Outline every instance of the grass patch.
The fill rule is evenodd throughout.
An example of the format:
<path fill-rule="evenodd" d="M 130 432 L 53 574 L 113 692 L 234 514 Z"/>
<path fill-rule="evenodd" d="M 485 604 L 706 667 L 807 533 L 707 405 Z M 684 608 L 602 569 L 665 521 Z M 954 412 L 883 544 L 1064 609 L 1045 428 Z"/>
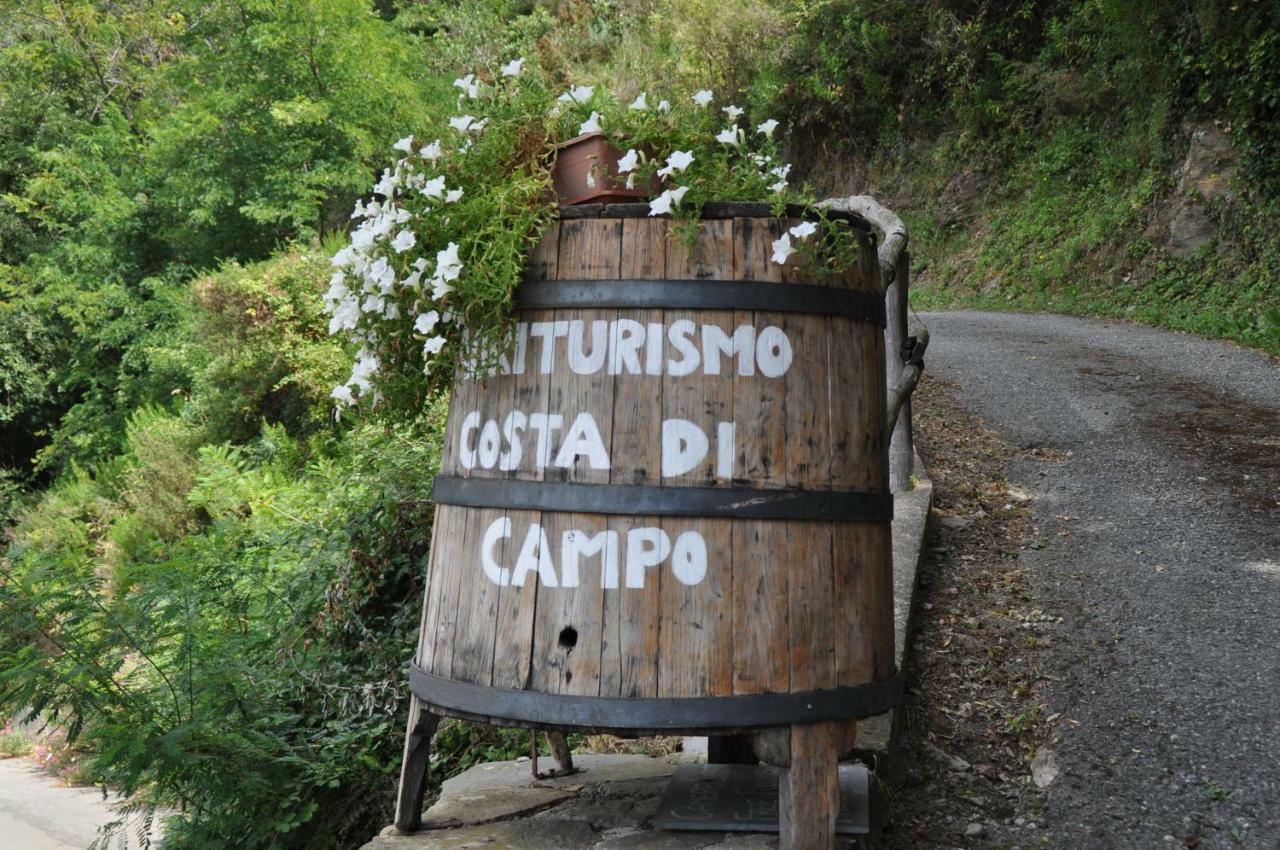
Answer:
<path fill-rule="evenodd" d="M 16 731 L 5 731 L 0 734 L 0 759 L 7 759 L 26 756 L 34 750 L 34 742 L 31 737 L 24 733 Z"/>
<path fill-rule="evenodd" d="M 962 199 L 959 211 L 946 188 L 949 180 L 973 161 L 944 143 L 911 159 L 915 170 L 893 174 L 906 187 L 904 200 L 914 248 L 912 305 L 917 309 L 968 308 L 990 310 L 1040 311 L 1115 318 L 1230 340 L 1280 356 L 1280 247 L 1270 236 L 1280 225 L 1280 209 L 1257 200 L 1241 185 L 1236 201 L 1208 206 L 1220 236 L 1191 257 L 1179 258 L 1164 249 L 1152 224 L 1168 214 L 1176 156 L 1163 109 L 1155 105 L 1117 130 L 1094 127 L 1083 121 L 1062 124 L 1044 140 L 980 177 L 981 189 Z"/>

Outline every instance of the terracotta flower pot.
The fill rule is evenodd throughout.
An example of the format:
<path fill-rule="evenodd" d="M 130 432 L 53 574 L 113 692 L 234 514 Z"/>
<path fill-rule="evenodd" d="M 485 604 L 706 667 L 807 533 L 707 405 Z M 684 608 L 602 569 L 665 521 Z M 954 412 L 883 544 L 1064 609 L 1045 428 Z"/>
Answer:
<path fill-rule="evenodd" d="M 627 189 L 625 175 L 618 175 L 617 163 L 622 154 L 599 132 L 591 132 L 557 145 L 552 172 L 553 187 L 561 206 L 589 203 L 623 203 L 647 200 L 654 194 L 652 186 L 646 184 Z"/>

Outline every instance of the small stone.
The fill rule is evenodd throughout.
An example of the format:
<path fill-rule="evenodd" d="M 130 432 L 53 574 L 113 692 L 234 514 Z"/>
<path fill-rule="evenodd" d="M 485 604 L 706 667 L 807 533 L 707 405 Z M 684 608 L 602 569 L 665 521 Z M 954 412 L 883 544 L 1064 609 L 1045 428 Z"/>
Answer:
<path fill-rule="evenodd" d="M 1031 764 L 1031 774 L 1033 783 L 1039 788 L 1046 788 L 1056 780 L 1059 772 L 1054 751 L 1048 748 L 1040 748 Z"/>
<path fill-rule="evenodd" d="M 964 831 L 965 837 L 974 838 L 982 837 L 986 832 L 985 826 L 979 822 L 968 823 Z"/>

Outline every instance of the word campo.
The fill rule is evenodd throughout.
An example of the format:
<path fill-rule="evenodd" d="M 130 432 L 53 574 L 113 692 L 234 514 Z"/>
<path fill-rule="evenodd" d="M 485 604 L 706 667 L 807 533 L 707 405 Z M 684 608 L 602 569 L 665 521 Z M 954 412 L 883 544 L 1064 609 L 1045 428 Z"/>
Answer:
<path fill-rule="evenodd" d="M 572 468 L 582 456 L 592 470 L 610 470 L 610 458 L 594 417 L 588 412 L 580 412 L 564 431 L 565 416 L 558 414 L 530 413 L 512 409 L 503 419 L 482 420 L 481 411 L 473 410 L 466 415 L 459 430 L 458 459 L 465 470 L 477 468 L 510 471 L 518 469 L 526 455 L 525 440 L 532 442 L 534 470 L 550 467 Z M 711 448 L 711 439 L 696 423 L 683 419 L 665 419 L 661 424 L 661 477 L 668 478 L 682 475 L 692 470 L 706 458 Z M 736 423 L 719 421 L 716 428 L 716 477 L 732 480 Z"/>
<path fill-rule="evenodd" d="M 627 531 L 605 530 L 592 535 L 580 530 L 566 530 L 560 536 L 558 553 L 554 551 L 545 527 L 532 522 L 523 536 L 518 555 L 511 567 L 498 563 L 497 550 L 500 542 L 514 537 L 511 517 L 499 517 L 486 528 L 481 545 L 481 564 L 486 579 L 499 586 L 523 586 L 532 574 L 542 586 L 571 588 L 579 586 L 584 560 L 599 557 L 601 582 L 603 589 L 618 589 L 620 574 L 627 588 L 644 588 L 646 572 L 670 558 L 672 575 L 683 584 L 693 586 L 702 582 L 707 572 L 707 545 L 701 534 L 695 531 L 686 531 L 677 535 L 673 541 L 667 532 L 657 527 L 638 527 Z"/>
<path fill-rule="evenodd" d="M 499 356 L 496 369 L 498 374 L 522 374 L 535 368 L 539 374 L 550 374 L 555 367 L 557 350 L 561 349 L 572 373 L 588 375 L 604 370 L 610 375 L 629 374 L 687 376 L 700 370 L 707 375 L 721 375 L 725 356 L 731 360 L 727 373 L 747 376 L 782 377 L 791 365 L 794 353 L 789 338 L 781 328 L 771 325 L 757 331 L 752 325 L 741 325 L 729 332 L 719 326 L 682 319 L 669 323 L 643 323 L 630 319 L 607 320 L 564 320 L 517 323 L 512 350 Z"/>

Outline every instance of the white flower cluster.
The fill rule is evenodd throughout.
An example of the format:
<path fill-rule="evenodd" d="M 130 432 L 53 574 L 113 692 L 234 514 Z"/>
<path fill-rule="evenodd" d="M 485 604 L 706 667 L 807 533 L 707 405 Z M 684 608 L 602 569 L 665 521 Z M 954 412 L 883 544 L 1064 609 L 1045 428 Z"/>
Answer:
<path fill-rule="evenodd" d="M 485 129 L 489 118 L 460 113 L 448 119 L 448 139 L 421 144 L 408 134 L 393 146 L 402 156 L 375 182 L 372 199 L 358 201 L 350 218 L 358 221 L 347 244 L 331 258 L 334 269 L 324 301 L 331 334 L 343 334 L 361 344 L 349 378 L 330 393 L 340 408 L 379 397 L 377 379 L 383 364 L 378 355 L 407 334 L 420 341 L 423 362 L 428 372 L 451 336 L 447 331 L 462 311 L 450 298 L 464 268 L 458 243 L 450 241 L 442 248 L 425 235 L 448 219 L 433 219 L 463 199 L 464 188 L 448 186 L 440 161 L 467 154 Z M 732 104 L 721 108 L 730 125 L 713 137 L 758 170 L 758 175 L 772 193 L 784 193 L 791 166 L 763 153 L 747 151 L 748 130 L 739 125 L 746 111 Z M 663 192 L 649 202 L 651 216 L 671 214 L 685 198 L 693 179 L 686 171 L 695 163 L 694 150 L 673 150 L 656 171 Z M 803 222 L 772 243 L 772 261 L 783 265 L 795 250 L 792 240 L 803 242 L 817 231 L 815 223 Z M 502 80 L 486 84 L 470 73 L 454 81 L 460 106 L 485 99 Z M 574 86 L 558 98 L 553 115 L 564 109 L 590 109 L 596 90 L 590 86 Z M 632 189 L 637 172 L 648 166 L 648 156 L 631 148 L 617 162 L 618 173 L 627 175 L 627 187 Z M 664 114 L 672 110 L 666 99 L 652 107 L 643 91 L 628 106 L 628 110 Z M 579 134 L 603 131 L 601 113 L 593 109 L 579 127 Z M 519 57 L 498 68 L 501 79 L 521 76 L 525 60 Z M 780 122 L 770 119 L 755 126 L 755 133 L 771 140 Z M 692 95 L 693 105 L 705 111 L 715 98 L 709 89 Z"/>
<path fill-rule="evenodd" d="M 795 251 L 791 241 L 792 237 L 801 242 L 805 241 L 817 231 L 817 225 L 812 222 L 805 221 L 800 224 L 792 227 L 778 239 L 771 242 L 772 254 L 771 258 L 773 262 L 781 265 L 785 264 L 787 260 Z"/>
<path fill-rule="evenodd" d="M 412 224 L 415 215 L 403 203 L 413 193 L 427 200 L 426 212 L 418 215 L 430 215 L 462 199 L 464 189 L 447 187 L 445 176 L 429 174 L 446 153 L 440 138 L 419 147 L 411 134 L 395 142 L 394 149 L 404 154 L 392 167 L 386 168 L 372 190 L 375 197 L 368 201 L 358 200 L 350 218 L 360 220 L 350 235 L 350 243 L 332 257 L 333 274 L 324 299 L 331 334 L 346 334 L 363 342 L 349 379 L 332 390 L 331 396 L 339 406 L 350 406 L 365 398 L 378 398 L 373 380 L 383 366 L 376 354 L 380 323 L 402 320 L 401 304 L 410 305 L 413 332 L 423 337 L 423 357 L 428 367 L 446 344 L 446 336 L 436 332 L 439 324 L 453 321 L 453 313 L 448 309 L 450 292 L 463 269 L 457 242 L 450 242 L 436 253 L 434 264 L 422 255 L 410 260 L 406 255 L 419 245 Z M 483 130 L 485 121 L 466 115 L 450 119 L 450 125 L 464 137 L 457 151 L 464 154 L 472 137 Z M 466 98 L 479 97 L 479 85 L 471 75 L 455 82 Z"/>

